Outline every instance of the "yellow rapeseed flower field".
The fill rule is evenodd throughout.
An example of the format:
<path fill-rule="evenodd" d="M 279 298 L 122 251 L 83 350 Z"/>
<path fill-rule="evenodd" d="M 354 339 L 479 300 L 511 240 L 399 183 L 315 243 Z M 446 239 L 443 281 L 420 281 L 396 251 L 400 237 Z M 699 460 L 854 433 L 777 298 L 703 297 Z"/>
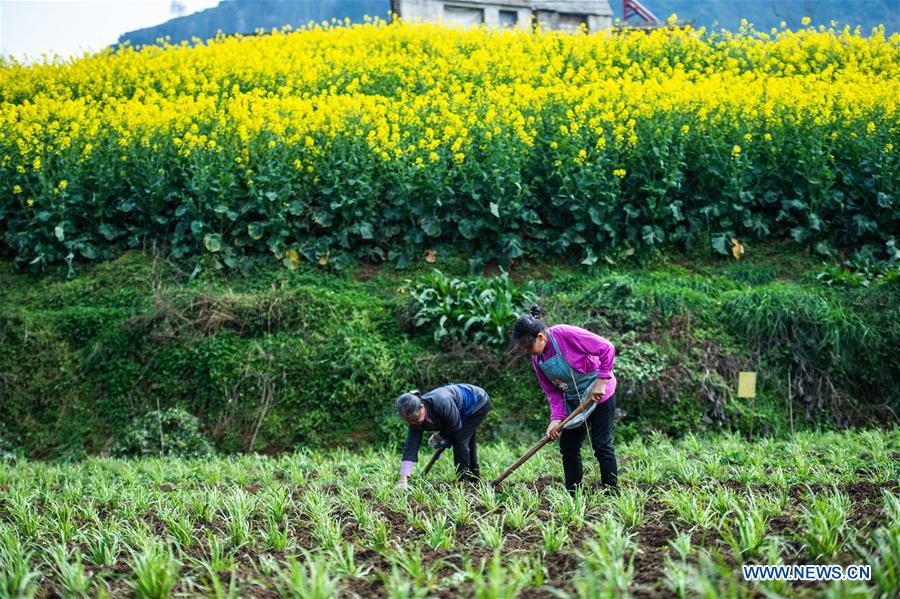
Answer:
<path fill-rule="evenodd" d="M 877 30 L 866 38 L 848 29 L 726 33 L 687 29 L 567 35 L 376 22 L 357 25 L 217 38 L 204 43 L 120 50 L 53 64 L 25 65 L 0 61 L 0 250 L 35 264 L 107 257 L 152 238 L 168 244 L 177 259 L 213 251 L 233 266 L 249 255 L 271 253 L 293 265 L 289 249 L 312 260 L 349 253 L 402 258 L 425 240 L 464 244 L 509 259 L 530 251 L 572 255 L 589 263 L 607 248 L 689 242 L 704 235 L 723 253 L 730 237 L 785 235 L 827 243 L 874 243 L 880 250 L 897 231 L 897 103 L 900 96 L 900 37 Z"/>

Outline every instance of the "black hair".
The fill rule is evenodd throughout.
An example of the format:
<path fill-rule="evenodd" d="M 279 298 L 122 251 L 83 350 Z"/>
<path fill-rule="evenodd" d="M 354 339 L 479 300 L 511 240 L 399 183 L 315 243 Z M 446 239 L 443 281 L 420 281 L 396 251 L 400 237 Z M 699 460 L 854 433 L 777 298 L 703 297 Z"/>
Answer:
<path fill-rule="evenodd" d="M 545 330 L 547 326 L 543 319 L 543 309 L 537 304 L 533 304 L 527 313 L 518 318 L 513 327 L 511 340 L 514 347 L 520 348 L 525 347 L 531 347 L 535 341 L 538 334 Z"/>

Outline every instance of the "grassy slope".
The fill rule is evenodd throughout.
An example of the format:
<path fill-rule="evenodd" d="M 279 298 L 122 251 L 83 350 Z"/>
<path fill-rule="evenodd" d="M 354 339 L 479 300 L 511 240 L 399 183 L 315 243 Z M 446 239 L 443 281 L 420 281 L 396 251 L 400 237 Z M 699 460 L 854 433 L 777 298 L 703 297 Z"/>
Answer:
<path fill-rule="evenodd" d="M 336 274 L 306 267 L 293 272 L 278 268 L 243 278 L 205 270 L 193 281 L 175 268 L 136 253 L 82 272 L 74 281 L 63 281 L 57 273 L 38 279 L 0 272 L 0 406 L 12 422 L 7 441 L 36 456 L 69 456 L 106 451 L 133 417 L 159 406 L 181 406 L 199 417 L 202 429 L 222 451 L 247 450 L 258 426 L 254 450 L 277 450 L 302 445 L 398 440 L 403 432 L 391 413 L 391 397 L 413 386 L 427 389 L 452 379 L 480 383 L 493 395 L 497 408 L 487 422 L 489 435 L 521 440 L 532 438 L 546 418 L 546 407 L 526 361 L 487 351 L 435 345 L 429 333 L 410 330 L 404 298 L 396 291 L 405 280 L 433 268 L 421 260 L 406 271 L 361 264 L 352 272 Z M 827 288 L 815 279 L 820 263 L 789 245 L 752 248 L 740 263 L 703 254 L 645 258 L 641 263 L 586 269 L 526 263 L 512 265 L 511 277 L 520 284 L 530 283 L 549 311 L 550 320 L 588 326 L 618 345 L 620 436 L 627 437 L 653 430 L 677 434 L 692 430 L 737 430 L 775 435 L 788 430 L 787 369 L 791 364 L 796 428 L 893 421 L 900 373 L 891 348 L 900 345 L 900 329 L 894 314 L 900 295 L 896 281 L 865 289 Z M 759 397 L 752 405 L 733 397 L 738 370 L 760 371 Z M 450 275 L 465 276 L 468 266 L 464 258 L 440 256 L 436 265 Z"/>

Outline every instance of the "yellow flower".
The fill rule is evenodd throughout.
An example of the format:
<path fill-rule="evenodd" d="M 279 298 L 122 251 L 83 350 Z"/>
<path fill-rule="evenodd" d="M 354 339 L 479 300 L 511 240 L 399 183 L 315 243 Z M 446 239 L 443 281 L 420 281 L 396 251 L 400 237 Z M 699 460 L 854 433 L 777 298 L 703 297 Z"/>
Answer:
<path fill-rule="evenodd" d="M 811 20 L 811 18 L 807 16 L 806 16 L 801 19 L 801 23 L 803 26 L 807 26 L 810 24 Z"/>
<path fill-rule="evenodd" d="M 463 153 L 457 153 L 455 154 L 454 155 L 454 159 L 457 163 L 461 163 L 463 162 L 465 158 L 465 154 Z"/>
<path fill-rule="evenodd" d="M 17 184 L 12 187 L 12 193 L 15 194 L 19 194 L 22 192 L 22 188 Z"/>
<path fill-rule="evenodd" d="M 736 158 L 740 156 L 741 154 L 741 147 L 738 145 L 734 145 L 731 154 L 732 158 Z"/>
<path fill-rule="evenodd" d="M 619 179 L 623 179 L 627 174 L 627 173 L 626 169 L 622 168 L 618 168 L 613 171 L 614 176 L 618 177 Z"/>
<path fill-rule="evenodd" d="M 68 186 L 67 180 L 63 179 L 65 180 L 61 180 L 58 185 L 59 189 L 63 190 L 67 189 L 67 184 Z"/>
<path fill-rule="evenodd" d="M 876 126 L 874 122 L 868 122 L 867 125 L 866 129 L 868 134 L 872 134 L 876 132 Z"/>
<path fill-rule="evenodd" d="M 27 201 L 27 205 L 28 207 L 32 207 L 35 203 L 34 199 L 30 198 Z"/>
<path fill-rule="evenodd" d="M 435 162 L 439 160 L 439 155 L 435 152 L 431 151 L 429 155 L 429 159 L 431 162 Z"/>
<path fill-rule="evenodd" d="M 752 142 L 752 134 L 748 133 L 746 134 L 745 134 L 743 138 L 746 143 L 748 143 Z"/>
<path fill-rule="evenodd" d="M 289 260 L 289 265 L 292 269 L 297 267 L 300 260 L 299 253 L 295 250 L 292 249 L 285 252 L 284 256 Z"/>
<path fill-rule="evenodd" d="M 690 130 L 690 126 L 686 124 L 682 126 L 681 131 L 682 135 L 686 135 L 688 134 Z"/>
<path fill-rule="evenodd" d="M 884 153 L 890 153 L 892 152 L 894 147 L 892 143 L 886 143 L 884 147 Z"/>

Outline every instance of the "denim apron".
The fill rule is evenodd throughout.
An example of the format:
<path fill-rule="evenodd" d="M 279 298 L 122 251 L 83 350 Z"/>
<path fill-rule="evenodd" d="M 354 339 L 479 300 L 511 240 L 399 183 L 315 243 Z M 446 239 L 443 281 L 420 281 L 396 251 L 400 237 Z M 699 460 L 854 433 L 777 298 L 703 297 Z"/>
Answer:
<path fill-rule="evenodd" d="M 539 365 L 545 375 L 553 385 L 563 391 L 567 416 L 586 399 L 597 379 L 599 371 L 581 373 L 570 365 L 565 359 L 552 333 L 548 331 L 550 340 L 556 352 L 554 356 L 547 360 L 538 359 Z M 597 406 L 595 401 L 591 406 L 566 424 L 564 429 L 570 429 L 581 425 Z"/>

